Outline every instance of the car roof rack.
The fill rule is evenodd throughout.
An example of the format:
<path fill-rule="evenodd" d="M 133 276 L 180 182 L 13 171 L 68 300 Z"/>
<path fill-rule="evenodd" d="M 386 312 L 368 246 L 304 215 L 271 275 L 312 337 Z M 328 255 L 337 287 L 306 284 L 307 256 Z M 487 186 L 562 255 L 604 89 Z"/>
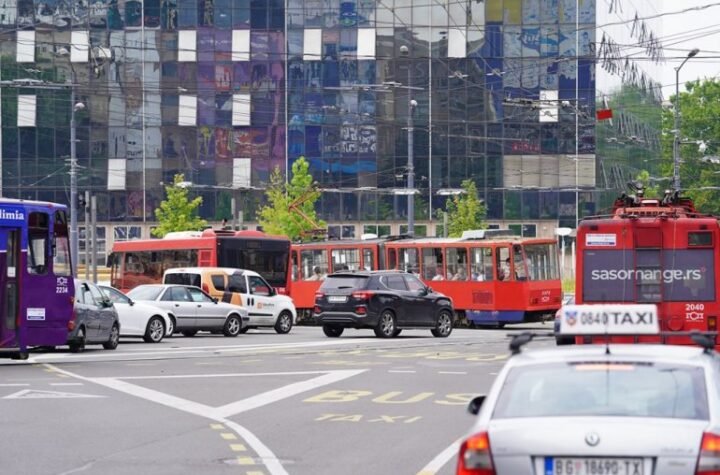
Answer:
<path fill-rule="evenodd" d="M 672 337 L 685 336 L 690 338 L 695 344 L 703 349 L 703 353 L 711 355 L 715 355 L 716 340 L 719 333 L 718 331 L 702 331 L 695 330 L 687 332 L 661 332 L 655 335 L 635 335 L 629 334 L 599 335 L 590 335 L 597 338 L 619 336 L 659 336 L 661 340 L 665 337 Z M 507 334 L 511 339 L 509 346 L 512 355 L 520 354 L 523 347 L 537 337 L 556 337 L 555 333 L 551 332 L 539 332 L 525 331 L 518 334 Z M 565 334 L 568 336 L 591 336 L 589 335 L 575 335 Z M 606 348 L 610 343 L 605 343 Z"/>

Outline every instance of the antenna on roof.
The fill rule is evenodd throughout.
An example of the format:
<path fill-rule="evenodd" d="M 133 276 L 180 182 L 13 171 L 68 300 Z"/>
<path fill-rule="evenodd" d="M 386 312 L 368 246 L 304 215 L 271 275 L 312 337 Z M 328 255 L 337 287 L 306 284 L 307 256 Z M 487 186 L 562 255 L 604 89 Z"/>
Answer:
<path fill-rule="evenodd" d="M 715 334 L 701 333 L 697 331 L 691 331 L 690 336 L 691 340 L 698 345 L 701 346 L 706 354 L 711 354 L 715 347 Z"/>
<path fill-rule="evenodd" d="M 524 332 L 520 334 L 513 337 L 509 345 L 510 350 L 513 355 L 520 354 L 522 346 L 528 343 L 534 338 L 535 334 L 528 332 Z"/>

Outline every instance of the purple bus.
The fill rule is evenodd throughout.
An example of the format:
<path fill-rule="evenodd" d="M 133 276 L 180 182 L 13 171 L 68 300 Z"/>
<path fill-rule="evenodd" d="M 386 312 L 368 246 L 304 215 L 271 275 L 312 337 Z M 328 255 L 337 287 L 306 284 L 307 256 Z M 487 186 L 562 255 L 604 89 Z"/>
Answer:
<path fill-rule="evenodd" d="M 0 198 L 0 348 L 18 349 L 19 358 L 27 359 L 29 347 L 66 345 L 69 331 L 74 327 L 74 285 L 71 262 L 66 206 L 53 203 Z"/>

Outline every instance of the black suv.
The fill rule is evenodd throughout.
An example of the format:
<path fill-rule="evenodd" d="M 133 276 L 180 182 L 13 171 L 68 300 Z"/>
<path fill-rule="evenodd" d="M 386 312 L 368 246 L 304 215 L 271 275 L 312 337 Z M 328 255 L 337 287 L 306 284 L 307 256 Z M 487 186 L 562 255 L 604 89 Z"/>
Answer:
<path fill-rule="evenodd" d="M 369 328 L 375 331 L 376 336 L 383 338 L 395 337 L 405 328 L 429 328 L 435 337 L 448 337 L 452 331 L 453 323 L 453 310 L 450 298 L 434 291 L 412 274 L 399 271 L 362 271 L 330 274 L 316 293 L 314 313 L 326 336 L 331 337 L 339 337 L 346 328 Z"/>

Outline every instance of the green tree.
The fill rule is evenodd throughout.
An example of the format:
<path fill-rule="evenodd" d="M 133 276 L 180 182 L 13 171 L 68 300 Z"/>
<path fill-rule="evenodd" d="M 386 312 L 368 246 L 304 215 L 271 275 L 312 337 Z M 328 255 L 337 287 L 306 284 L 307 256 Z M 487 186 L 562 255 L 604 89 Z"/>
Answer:
<path fill-rule="evenodd" d="M 327 225 L 324 221 L 318 219 L 315 210 L 315 203 L 321 194 L 309 171 L 309 164 L 304 157 L 301 157 L 292 164 L 292 177 L 289 182 L 286 182 L 278 166 L 271 174 L 269 187 L 266 191 L 267 204 L 260 209 L 257 214 L 259 223 L 265 231 L 271 234 L 285 235 L 292 240 L 307 240 L 315 232 L 326 229 Z"/>
<path fill-rule="evenodd" d="M 183 186 L 184 178 L 184 174 L 175 174 L 173 184 L 165 187 L 166 193 L 166 198 L 155 211 L 155 216 L 159 223 L 158 227 L 153 230 L 152 234 L 157 237 L 162 237 L 170 232 L 200 230 L 207 225 L 206 221 L 200 218 L 197 214 L 198 209 L 202 202 L 202 197 L 197 197 L 189 201 L 187 187 Z"/>
<path fill-rule="evenodd" d="M 679 155 L 681 159 L 680 169 L 681 187 L 695 201 L 695 205 L 700 211 L 715 214 L 720 214 L 720 176 L 720 166 L 717 162 L 717 158 L 720 153 L 720 123 L 717 119 L 720 115 L 720 79 L 686 82 L 686 91 L 681 92 L 679 98 L 679 110 L 681 115 L 680 128 L 680 138 L 684 143 L 680 145 Z M 663 113 L 663 128 L 666 132 L 663 142 L 663 171 L 666 176 L 672 176 L 673 164 L 673 140 L 674 118 L 674 110 L 666 109 Z M 701 142 L 706 143 L 706 148 L 698 147 Z M 670 100 L 672 104 L 676 104 L 674 95 Z"/>
<path fill-rule="evenodd" d="M 635 180 L 643 184 L 645 188 L 644 196 L 648 198 L 662 198 L 661 194 L 660 189 L 658 185 L 651 186 L 651 179 L 649 171 L 645 170 L 640 170 L 636 176 Z"/>
<path fill-rule="evenodd" d="M 448 199 L 446 203 L 446 211 L 448 214 L 448 236 L 453 237 L 460 237 L 463 231 L 477 229 L 482 229 L 486 228 L 485 218 L 486 216 L 486 208 L 479 198 L 475 182 L 470 179 L 462 181 L 462 186 L 464 193 L 456 195 L 452 198 Z M 442 215 L 442 211 L 438 214 Z"/>

